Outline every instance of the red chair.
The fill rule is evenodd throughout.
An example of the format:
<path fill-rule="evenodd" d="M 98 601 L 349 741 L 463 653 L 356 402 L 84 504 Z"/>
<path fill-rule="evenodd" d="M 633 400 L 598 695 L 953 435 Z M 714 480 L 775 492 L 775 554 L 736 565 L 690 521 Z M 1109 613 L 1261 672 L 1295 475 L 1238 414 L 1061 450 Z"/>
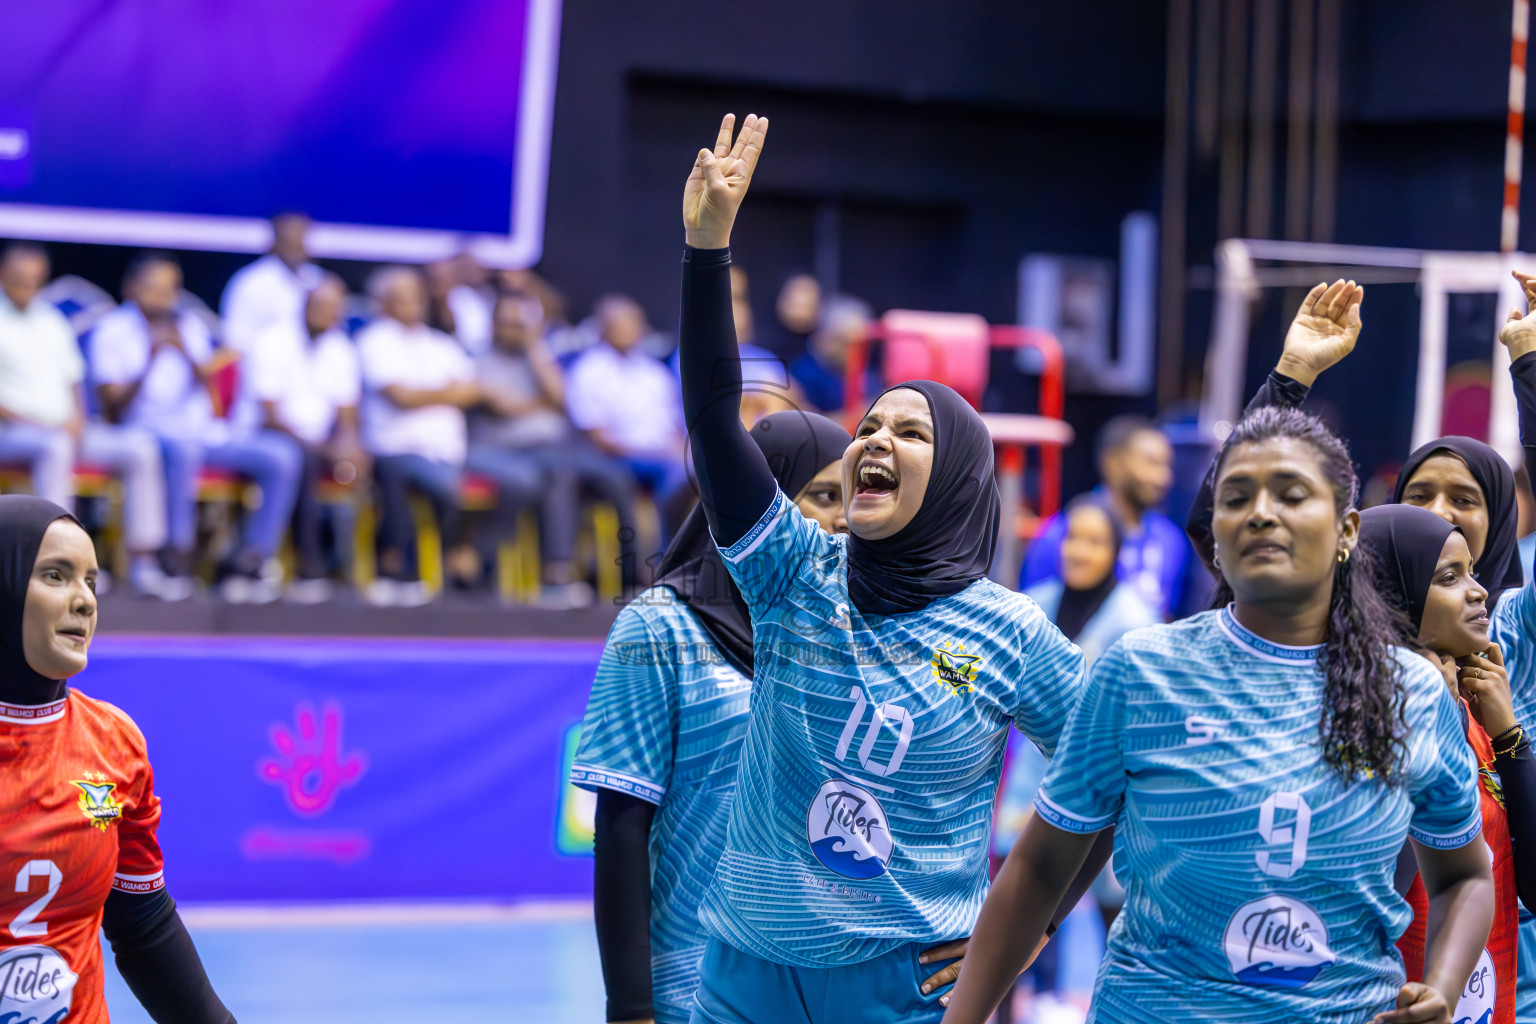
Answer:
<path fill-rule="evenodd" d="M 1042 361 L 1038 415 L 982 413 L 999 453 L 998 472 L 1003 527 L 995 568 L 997 577 L 1008 582 L 1016 581 L 1021 550 L 1019 541 L 1033 537 L 1038 521 L 1058 511 L 1061 501 L 1061 451 L 1075 435 L 1064 419 L 1064 359 L 1059 342 L 1049 332 L 1031 328 L 989 325 L 979 314 L 892 310 L 851 346 L 846 371 L 846 407 L 851 432 L 867 404 L 864 389 L 871 341 L 883 341 L 882 380 L 888 386 L 914 379 L 930 379 L 949 385 L 978 410 L 988 383 L 992 350 L 1028 348 L 1038 352 Z M 1040 483 L 1033 516 L 1024 515 L 1022 505 L 1026 449 L 1039 447 L 1041 463 Z"/>

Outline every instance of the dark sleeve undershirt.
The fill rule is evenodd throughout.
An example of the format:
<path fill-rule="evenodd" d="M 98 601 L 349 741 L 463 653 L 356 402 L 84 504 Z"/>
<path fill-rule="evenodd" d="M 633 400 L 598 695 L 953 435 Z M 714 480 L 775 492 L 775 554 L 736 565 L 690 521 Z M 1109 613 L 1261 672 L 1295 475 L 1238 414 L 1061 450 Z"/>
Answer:
<path fill-rule="evenodd" d="M 157 1024 L 235 1024 L 235 1018 L 215 994 L 193 943 L 168 893 L 163 889 L 151 894 L 131 894 L 115 891 L 107 897 L 101 926 L 112 948 L 118 970 L 139 1002 Z"/>
<path fill-rule="evenodd" d="M 1516 889 L 1520 900 L 1528 910 L 1536 914 L 1536 757 L 1533 757 L 1529 741 L 1524 740 L 1513 752 L 1495 757 L 1494 766 L 1499 776 L 1504 798 L 1512 847 Z"/>
<path fill-rule="evenodd" d="M 1214 457 L 1193 503 L 1186 522 L 1186 532 L 1205 565 L 1211 569 L 1214 544 L 1211 531 L 1214 503 L 1215 462 Z M 1244 410 L 1244 418 L 1264 407 L 1299 407 L 1310 392 L 1310 387 L 1276 371 L 1271 371 L 1264 383 Z"/>
<path fill-rule="evenodd" d="M 1523 451 L 1524 463 L 1531 486 L 1536 487 L 1536 351 L 1521 356 L 1511 364 L 1511 374 L 1519 417 L 1519 433 Z M 1526 567 L 1531 579 L 1536 579 L 1536 565 Z"/>
<path fill-rule="evenodd" d="M 594 839 L 594 908 L 597 937 L 607 999 L 607 1021 L 646 1020 L 654 1016 L 650 947 L 651 871 L 649 856 L 649 834 L 656 807 L 645 800 L 603 788 L 598 792 Z"/>
<path fill-rule="evenodd" d="M 683 266 L 679 354 L 683 402 L 700 498 L 716 543 L 727 548 L 747 533 L 762 517 L 772 503 L 778 487 L 768 463 L 740 419 L 741 374 L 729 283 L 730 249 L 704 250 L 686 247 Z"/>
<path fill-rule="evenodd" d="M 1536 761 L 1528 741 L 1523 741 L 1512 753 L 1494 758 L 1503 791 L 1513 851 L 1517 893 L 1525 908 L 1536 914 Z M 1511 373 L 1519 416 L 1519 431 L 1527 474 L 1536 474 L 1536 353 L 1527 353 L 1512 362 Z M 1536 566 L 1527 567 L 1532 579 L 1536 579 Z"/>

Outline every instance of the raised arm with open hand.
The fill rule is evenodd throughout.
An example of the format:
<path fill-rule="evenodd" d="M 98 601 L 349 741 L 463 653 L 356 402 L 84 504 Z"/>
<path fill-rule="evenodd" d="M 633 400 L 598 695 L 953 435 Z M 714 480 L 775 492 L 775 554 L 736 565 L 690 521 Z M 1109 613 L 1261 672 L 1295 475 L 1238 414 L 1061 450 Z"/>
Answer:
<path fill-rule="evenodd" d="M 701 149 L 685 186 L 683 213 L 687 245 L 701 249 L 719 249 L 729 246 L 731 230 L 738 210 L 749 187 L 768 130 L 769 120 L 749 113 L 733 146 L 732 139 L 735 115 L 729 113 L 723 118 L 714 149 Z"/>
<path fill-rule="evenodd" d="M 1536 308 L 1536 275 L 1531 275 L 1516 270 L 1511 273 L 1521 285 L 1526 298 L 1528 311 L 1524 315 L 1517 309 L 1512 310 L 1499 333 L 1499 340 L 1508 349 L 1512 361 L 1536 350 L 1536 317 L 1532 317 L 1529 311 Z"/>
<path fill-rule="evenodd" d="M 1339 362 L 1353 350 L 1361 329 L 1360 307 L 1364 297 L 1364 289 L 1353 281 L 1338 280 L 1331 285 L 1319 282 L 1305 297 L 1285 337 L 1283 351 L 1275 369 L 1309 387 L 1321 373 Z"/>
<path fill-rule="evenodd" d="M 765 458 L 740 421 L 742 380 L 729 285 L 731 227 L 751 180 L 768 127 L 767 119 L 748 115 L 733 145 L 734 114 L 724 117 L 714 149 L 700 151 L 685 186 L 683 208 L 686 239 L 679 337 L 679 356 L 683 401 L 700 498 L 716 543 L 728 547 L 746 534 L 772 505 L 778 486 Z"/>

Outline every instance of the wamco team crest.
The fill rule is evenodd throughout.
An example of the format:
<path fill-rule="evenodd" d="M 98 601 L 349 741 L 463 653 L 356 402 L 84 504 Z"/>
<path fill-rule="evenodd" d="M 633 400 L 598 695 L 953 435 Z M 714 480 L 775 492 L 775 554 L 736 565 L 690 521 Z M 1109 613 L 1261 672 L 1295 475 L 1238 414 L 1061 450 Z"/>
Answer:
<path fill-rule="evenodd" d="M 973 692 L 981 664 L 981 655 L 967 653 L 964 645 L 944 641 L 934 648 L 930 664 L 936 679 L 956 695 L 962 692 Z"/>
<path fill-rule="evenodd" d="M 122 817 L 122 806 L 113 795 L 117 784 L 108 781 L 105 773 L 88 771 L 82 773 L 84 779 L 70 781 L 80 792 L 77 806 L 94 827 L 105 832 L 109 825 Z"/>

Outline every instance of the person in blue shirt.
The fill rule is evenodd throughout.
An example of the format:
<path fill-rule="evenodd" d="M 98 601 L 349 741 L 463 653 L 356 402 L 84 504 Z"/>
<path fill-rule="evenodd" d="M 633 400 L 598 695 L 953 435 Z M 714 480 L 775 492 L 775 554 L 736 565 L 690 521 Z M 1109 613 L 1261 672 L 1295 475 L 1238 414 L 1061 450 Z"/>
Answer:
<path fill-rule="evenodd" d="M 693 1017 L 695 1024 L 831 1024 L 835 1022 L 937 1022 L 947 995 L 925 977 L 924 948 L 968 935 L 986 891 L 989 823 L 1008 731 L 1015 725 L 1049 755 L 1082 686 L 1082 655 L 1031 601 L 987 579 L 1000 517 L 989 435 L 978 414 L 949 388 L 927 381 L 908 382 L 881 395 L 862 419 L 841 464 L 849 535 L 829 536 L 798 512 L 738 420 L 741 379 L 729 305 L 730 230 L 767 133 L 767 120 L 748 115 L 733 145 L 734 116 L 725 117 L 714 150 L 700 150 L 685 188 L 681 350 L 684 401 L 701 498 L 711 532 L 752 616 L 755 663 L 750 715 L 723 852 L 699 914 L 709 940 Z"/>
<path fill-rule="evenodd" d="M 1392 501 L 1427 508 L 1462 531 L 1475 564 L 1474 577 L 1488 592 L 1491 639 L 1503 652 L 1516 718 L 1528 722 L 1536 712 L 1536 586 L 1525 577 L 1518 553 L 1518 514 L 1514 474 L 1501 455 L 1475 438 L 1440 437 L 1411 452 L 1395 486 Z M 1282 356 L 1248 408 L 1248 414 L 1262 407 L 1299 407 L 1318 376 L 1352 353 L 1360 332 L 1364 289 L 1351 281 L 1337 280 L 1333 285 L 1319 284 L 1306 296 L 1285 337 Z M 1509 352 L 1527 474 L 1536 462 L 1536 321 L 1513 310 L 1499 335 Z M 1536 1024 L 1536 918 L 1522 908 L 1516 1017 L 1519 1024 Z M 1206 565 L 1211 564 L 1211 481 L 1209 475 L 1192 509 L 1187 530 Z M 1536 277 L 1515 271 L 1530 307 L 1536 299 Z"/>
<path fill-rule="evenodd" d="M 1060 547 L 1059 572 L 1024 591 L 1081 650 L 1090 666 L 1104 651 L 1128 631 L 1162 621 L 1160 613 L 1135 588 L 1122 582 L 1116 568 L 1124 565 L 1120 555 L 1125 542 L 1113 506 L 1101 492 L 1090 492 L 1071 501 L 1061 517 L 1066 529 Z"/>
<path fill-rule="evenodd" d="M 751 620 L 710 536 L 701 509 L 693 509 L 657 568 L 657 581 L 622 610 L 610 632 L 596 673 L 571 774 L 574 784 L 597 793 L 595 844 L 595 912 L 610 1022 L 654 1020 L 658 1024 L 686 1024 L 690 1016 L 704 942 L 698 923 L 698 904 L 720 854 L 746 725 L 753 664 Z M 779 412 L 758 421 L 751 434 L 774 470 L 775 479 L 804 515 L 829 532 L 844 532 L 840 463 L 851 438 L 842 427 L 815 413 Z"/>
<path fill-rule="evenodd" d="M 1101 430 L 1096 441 L 1096 455 L 1102 482 L 1096 491 L 1113 511 L 1123 538 L 1117 574 L 1165 619 L 1173 617 L 1183 596 L 1191 552 L 1188 538 L 1176 523 L 1158 510 L 1173 482 L 1172 449 L 1166 438 L 1150 421 L 1138 416 L 1120 416 L 1109 421 Z M 1058 513 L 1046 519 L 1028 549 L 1021 571 L 1020 590 L 1059 575 L 1061 545 L 1067 531 L 1064 517 Z"/>
<path fill-rule="evenodd" d="M 1238 423 L 1217 457 L 1212 535 L 1228 606 L 1128 634 L 1098 661 L 1035 801 L 1036 813 L 1002 867 L 977 925 L 945 1024 L 982 1024 L 1044 935 L 1046 920 L 1099 830 L 1116 826 L 1116 872 L 1128 891 L 1096 983 L 1090 1022 L 1366 1022 L 1451 1021 L 1451 1006 L 1481 955 L 1492 917 L 1493 889 L 1478 800 L 1476 765 L 1442 675 L 1424 657 L 1395 645 L 1398 619 L 1374 587 L 1369 554 L 1358 550 L 1358 482 L 1346 447 L 1314 418 L 1292 409 L 1264 409 Z M 1398 851 L 1411 836 L 1428 896 L 1428 944 L 1423 982 L 1408 983 L 1393 944 L 1412 916 L 1393 884 Z"/>

